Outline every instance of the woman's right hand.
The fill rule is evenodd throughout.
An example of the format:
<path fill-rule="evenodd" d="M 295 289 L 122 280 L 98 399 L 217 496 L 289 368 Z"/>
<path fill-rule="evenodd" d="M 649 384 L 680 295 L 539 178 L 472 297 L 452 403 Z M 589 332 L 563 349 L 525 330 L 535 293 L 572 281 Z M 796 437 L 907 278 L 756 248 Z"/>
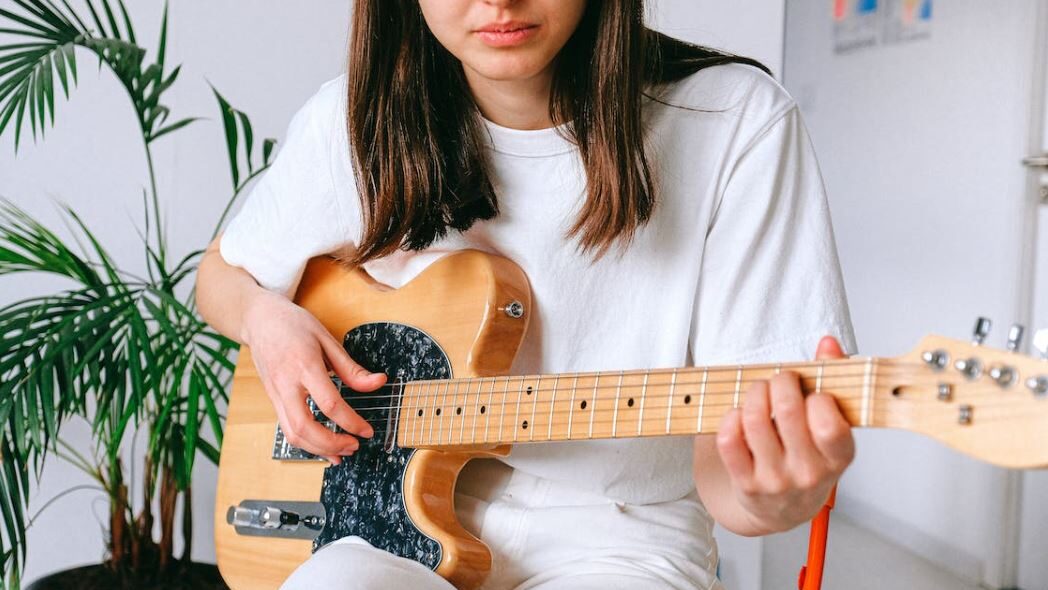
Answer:
<path fill-rule="evenodd" d="M 354 361 L 341 345 L 313 315 L 282 295 L 271 291 L 260 290 L 255 292 L 244 310 L 240 341 L 250 347 L 253 360 L 265 390 L 274 406 L 280 425 L 289 444 L 322 457 L 337 465 L 343 456 L 351 456 L 359 447 L 359 441 L 353 435 L 369 438 L 375 435 L 372 426 L 348 405 L 330 379 L 329 366 L 354 391 L 371 392 L 386 383 L 386 374 L 369 372 Z M 315 420 L 306 403 L 306 395 L 311 395 L 319 410 L 349 434 L 336 434 Z"/>

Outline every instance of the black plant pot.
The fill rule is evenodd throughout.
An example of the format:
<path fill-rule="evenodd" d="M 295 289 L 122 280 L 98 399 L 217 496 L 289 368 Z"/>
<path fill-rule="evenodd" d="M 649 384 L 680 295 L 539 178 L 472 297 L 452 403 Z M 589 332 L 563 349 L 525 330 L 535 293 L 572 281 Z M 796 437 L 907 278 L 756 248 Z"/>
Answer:
<path fill-rule="evenodd" d="M 228 590 L 228 586 L 223 582 L 216 565 L 193 562 L 186 565 L 177 565 L 170 571 L 158 576 L 155 572 L 132 573 L 128 572 L 114 572 L 102 564 L 85 566 L 53 573 L 26 586 L 24 590 L 202 590 Z"/>

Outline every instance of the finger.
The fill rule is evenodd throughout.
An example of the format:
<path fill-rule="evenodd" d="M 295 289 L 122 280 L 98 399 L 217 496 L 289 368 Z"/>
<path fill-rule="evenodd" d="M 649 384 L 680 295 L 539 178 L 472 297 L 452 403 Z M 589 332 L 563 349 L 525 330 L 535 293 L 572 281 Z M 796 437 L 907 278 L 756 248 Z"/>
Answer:
<path fill-rule="evenodd" d="M 775 418 L 774 423 L 782 443 L 785 455 L 803 463 L 822 459 L 814 444 L 808 424 L 806 406 L 797 373 L 787 372 L 774 376 L 770 381 L 771 410 Z"/>
<path fill-rule="evenodd" d="M 817 345 L 816 360 L 839 358 L 844 358 L 846 356 L 838 340 L 832 336 L 824 336 Z"/>
<path fill-rule="evenodd" d="M 274 407 L 277 414 L 279 423 L 286 439 L 290 431 L 288 425 L 288 420 L 281 404 L 275 402 Z M 341 458 L 336 455 L 329 456 L 327 455 L 319 455 L 321 456 L 332 464 L 338 466 L 341 462 Z M 300 449 L 290 439 L 288 443 Z M 301 442 L 296 437 L 296 442 Z"/>
<path fill-rule="evenodd" d="M 765 465 L 771 466 L 780 464 L 783 456 L 782 444 L 771 421 L 768 385 L 767 381 L 760 380 L 753 383 L 747 390 L 742 411 L 742 422 L 744 437 L 754 457 L 755 463 L 758 469 Z"/>
<path fill-rule="evenodd" d="M 325 356 L 334 371 L 346 385 L 359 392 L 368 392 L 373 391 L 385 383 L 387 376 L 383 373 L 371 373 L 352 359 L 339 342 L 328 334 L 324 334 L 319 339 Z"/>
<path fill-rule="evenodd" d="M 305 401 L 304 391 L 297 399 L 286 396 L 281 398 L 286 401 L 283 407 L 286 417 L 289 434 L 293 435 L 300 443 L 293 445 L 315 454 L 326 456 L 335 456 L 350 455 L 359 448 L 359 443 L 353 436 L 346 434 L 336 434 L 315 420 Z"/>
<path fill-rule="evenodd" d="M 340 392 L 325 372 L 318 367 L 306 372 L 302 377 L 302 381 L 320 411 L 347 432 L 368 438 L 374 436 L 374 431 L 371 425 L 354 410 L 350 406 L 343 398 Z"/>
<path fill-rule="evenodd" d="M 742 428 L 741 411 L 733 409 L 723 417 L 720 426 L 716 439 L 717 446 L 722 462 L 732 479 L 743 489 L 747 489 L 751 486 L 754 472 L 753 458 L 746 444 Z"/>
<path fill-rule="evenodd" d="M 831 396 L 826 394 L 815 394 L 809 397 L 807 405 L 809 422 L 814 444 L 828 465 L 835 471 L 840 472 L 851 463 L 855 453 L 854 439 L 849 424 L 842 414 L 835 399 Z"/>

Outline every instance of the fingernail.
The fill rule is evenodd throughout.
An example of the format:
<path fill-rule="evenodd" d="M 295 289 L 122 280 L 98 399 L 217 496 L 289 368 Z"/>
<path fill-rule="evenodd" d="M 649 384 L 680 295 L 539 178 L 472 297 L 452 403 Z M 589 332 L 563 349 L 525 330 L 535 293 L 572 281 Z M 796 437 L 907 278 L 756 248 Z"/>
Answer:
<path fill-rule="evenodd" d="M 364 430 L 362 431 L 361 435 L 367 438 L 370 438 L 374 436 L 374 432 L 373 428 L 369 426 Z"/>

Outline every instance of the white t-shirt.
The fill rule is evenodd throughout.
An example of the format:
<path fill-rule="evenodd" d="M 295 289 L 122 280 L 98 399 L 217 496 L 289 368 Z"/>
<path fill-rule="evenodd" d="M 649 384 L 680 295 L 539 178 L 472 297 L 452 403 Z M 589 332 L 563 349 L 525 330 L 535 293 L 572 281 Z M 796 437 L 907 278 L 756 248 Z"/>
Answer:
<path fill-rule="evenodd" d="M 628 369 L 812 359 L 820 336 L 833 333 L 850 355 L 856 351 L 824 187 L 813 150 L 796 104 L 777 82 L 754 67 L 734 64 L 705 68 L 667 89 L 660 99 L 677 107 L 645 99 L 645 115 L 658 191 L 655 213 L 621 257 L 616 249 L 596 262 L 564 236 L 584 199 L 586 182 L 577 147 L 552 129 L 521 131 L 484 121 L 490 137 L 487 153 L 501 213 L 493 220 L 479 222 L 466 232 L 453 232 L 422 252 L 398 252 L 363 266 L 377 280 L 398 288 L 446 253 L 469 247 L 504 255 L 518 264 L 529 278 L 534 298 L 530 326 L 514 365 L 513 374 Z M 357 244 L 363 223 L 345 129 L 345 74 L 323 84 L 294 116 L 274 163 L 255 185 L 222 237 L 219 250 L 227 263 L 245 268 L 265 288 L 293 295 L 308 258 Z M 694 489 L 691 471 L 692 437 L 655 438 L 517 445 L 505 462 L 535 475 L 570 483 L 622 501 L 644 503 L 680 498 Z"/>

